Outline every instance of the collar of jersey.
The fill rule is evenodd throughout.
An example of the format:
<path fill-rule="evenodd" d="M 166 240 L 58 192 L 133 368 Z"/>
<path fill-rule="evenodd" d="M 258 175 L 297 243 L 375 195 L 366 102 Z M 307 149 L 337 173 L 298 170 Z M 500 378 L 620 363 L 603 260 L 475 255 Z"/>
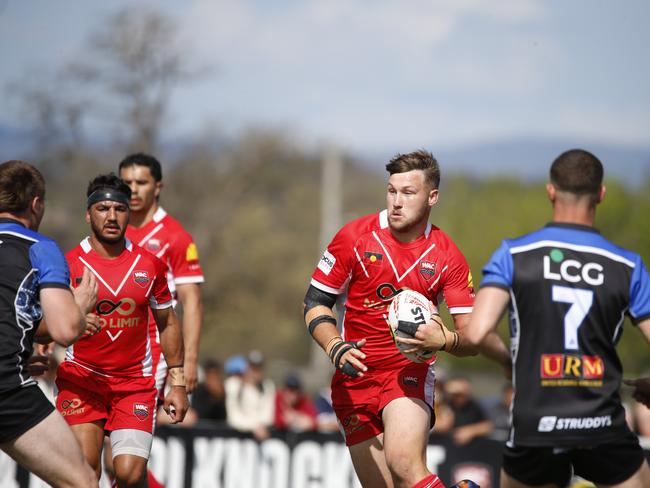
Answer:
<path fill-rule="evenodd" d="M 571 229 L 585 231 L 600 234 L 599 230 L 591 226 L 580 224 L 575 223 L 557 222 L 548 222 L 545 227 L 554 227 Z"/>

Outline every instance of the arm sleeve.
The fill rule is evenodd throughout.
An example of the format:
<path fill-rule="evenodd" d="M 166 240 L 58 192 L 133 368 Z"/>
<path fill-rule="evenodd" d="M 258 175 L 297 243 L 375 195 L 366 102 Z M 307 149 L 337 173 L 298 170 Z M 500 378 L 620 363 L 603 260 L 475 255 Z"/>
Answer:
<path fill-rule="evenodd" d="M 29 255 L 33 268 L 37 269 L 39 273 L 39 284 L 41 288 L 53 287 L 64 288 L 68 289 L 70 285 L 70 274 L 67 262 L 62 252 L 56 243 L 51 240 L 44 240 L 34 243 L 30 248 Z"/>
<path fill-rule="evenodd" d="M 317 266 L 312 275 L 311 285 L 322 291 L 338 295 L 344 292 L 352 272 L 355 261 L 355 255 L 354 246 L 356 239 L 352 227 L 348 224 L 339 231 L 327 247 L 319 261 Z"/>
<path fill-rule="evenodd" d="M 169 263 L 170 268 L 173 275 L 175 284 L 201 283 L 205 281 L 199 259 L 197 247 L 189 233 L 181 229 L 176 233 L 173 241 L 170 246 L 168 253 Z"/>
<path fill-rule="evenodd" d="M 169 290 L 167 282 L 166 269 L 164 262 L 157 258 L 151 256 L 154 264 L 155 274 L 151 292 L 149 300 L 150 300 L 150 305 L 152 309 L 163 309 L 171 307 L 173 304 L 172 296 Z"/>
<path fill-rule="evenodd" d="M 650 278 L 647 269 L 639 256 L 633 272 L 630 287 L 630 300 L 629 313 L 635 324 L 645 319 L 650 318 Z"/>
<path fill-rule="evenodd" d="M 480 286 L 494 286 L 508 290 L 512 287 L 513 273 L 513 268 L 512 255 L 510 254 L 509 247 L 505 241 L 494 253 L 483 269 L 483 280 Z"/>
<path fill-rule="evenodd" d="M 463 255 L 454 243 L 450 241 L 448 251 L 447 269 L 445 272 L 445 278 L 442 288 L 445 302 L 451 314 L 471 313 L 475 295 L 472 275 L 468 263 Z"/>

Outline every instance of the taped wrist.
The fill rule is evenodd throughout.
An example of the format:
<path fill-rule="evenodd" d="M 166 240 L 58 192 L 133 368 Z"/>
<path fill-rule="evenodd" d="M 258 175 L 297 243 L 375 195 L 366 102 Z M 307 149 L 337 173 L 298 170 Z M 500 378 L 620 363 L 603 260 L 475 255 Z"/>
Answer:
<path fill-rule="evenodd" d="M 178 365 L 174 366 L 168 366 L 168 377 L 170 386 L 175 387 L 173 386 L 180 387 L 185 387 L 186 385 L 184 374 L 184 369 L 182 365 Z"/>
<path fill-rule="evenodd" d="M 342 341 L 335 344 L 331 349 L 329 353 L 329 356 L 334 366 L 348 376 L 355 377 L 359 375 L 359 371 L 354 366 L 348 362 L 342 365 L 339 363 L 344 354 L 352 349 L 358 349 L 357 343 L 354 341 Z"/>
<path fill-rule="evenodd" d="M 313 332 L 315 328 L 319 325 L 323 323 L 331 323 L 335 325 L 338 324 L 336 320 L 333 316 L 324 314 L 316 317 L 310 321 L 308 325 L 309 332 L 313 337 Z"/>

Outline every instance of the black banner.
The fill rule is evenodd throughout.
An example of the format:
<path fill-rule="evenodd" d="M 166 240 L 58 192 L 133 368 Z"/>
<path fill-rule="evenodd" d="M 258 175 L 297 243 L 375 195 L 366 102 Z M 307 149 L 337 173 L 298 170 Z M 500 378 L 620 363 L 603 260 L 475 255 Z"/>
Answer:
<path fill-rule="evenodd" d="M 149 466 L 160 481 L 168 488 L 356 488 L 360 486 L 354 472 L 348 451 L 339 434 L 324 434 L 308 433 L 302 434 L 278 433 L 260 443 L 249 436 L 226 428 L 186 428 L 163 426 L 158 429 L 154 440 Z M 427 451 L 427 463 L 430 470 L 438 474 L 447 487 L 464 478 L 474 479 L 482 488 L 497 488 L 501 460 L 502 441 L 483 438 L 464 446 L 456 446 L 448 437 L 432 436 Z M 0 488 L 45 488 L 47 485 L 34 476 L 15 466 L 12 460 L 0 452 Z M 101 488 L 109 487 L 103 478 Z M 650 459 L 650 451 L 646 445 L 646 455 Z"/>

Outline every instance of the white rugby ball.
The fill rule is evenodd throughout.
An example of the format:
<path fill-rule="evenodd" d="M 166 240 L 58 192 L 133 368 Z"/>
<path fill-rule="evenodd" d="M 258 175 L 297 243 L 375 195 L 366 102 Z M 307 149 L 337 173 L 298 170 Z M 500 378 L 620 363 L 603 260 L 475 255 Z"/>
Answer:
<path fill-rule="evenodd" d="M 438 314 L 437 308 L 433 305 L 429 299 L 420 293 L 412 290 L 404 290 L 394 297 L 389 307 L 388 314 L 388 322 L 393 339 L 399 351 L 410 360 L 417 363 L 427 362 L 436 353 L 433 351 L 420 351 L 413 353 L 404 352 L 414 346 L 398 343 L 395 337 L 413 338 L 418 326 L 427 322 L 431 319 L 432 314 Z"/>

